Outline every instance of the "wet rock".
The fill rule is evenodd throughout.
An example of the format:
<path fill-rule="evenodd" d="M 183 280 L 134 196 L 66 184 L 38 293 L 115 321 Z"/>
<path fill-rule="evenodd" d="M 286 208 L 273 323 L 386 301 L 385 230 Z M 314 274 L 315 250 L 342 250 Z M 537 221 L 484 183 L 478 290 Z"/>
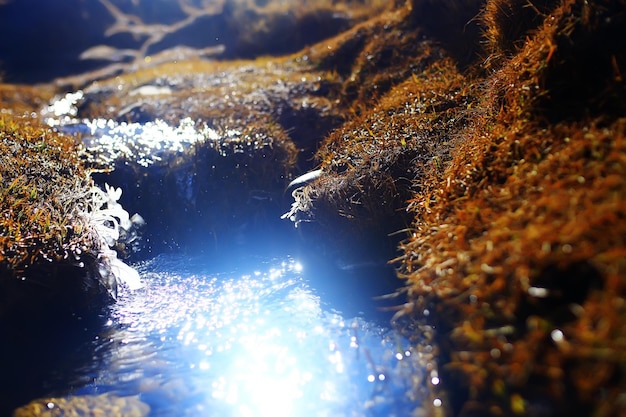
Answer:
<path fill-rule="evenodd" d="M 50 417 L 80 415 L 104 415 L 114 417 L 143 417 L 148 415 L 150 411 L 150 407 L 146 404 L 142 402 L 136 397 L 119 397 L 112 394 L 104 394 L 100 395 L 94 395 L 76 396 L 65 398 L 44 398 L 36 400 L 15 410 L 12 417 Z"/>

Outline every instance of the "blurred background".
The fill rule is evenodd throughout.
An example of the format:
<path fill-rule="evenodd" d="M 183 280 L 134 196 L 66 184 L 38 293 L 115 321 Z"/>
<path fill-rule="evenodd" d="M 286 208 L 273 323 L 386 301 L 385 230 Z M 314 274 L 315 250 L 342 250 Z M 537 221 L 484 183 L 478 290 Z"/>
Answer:
<path fill-rule="evenodd" d="M 223 45 L 222 59 L 251 58 L 262 55 L 275 55 L 295 52 L 322 39 L 338 33 L 386 8 L 388 3 L 381 0 L 319 0 L 297 1 L 271 0 L 68 0 L 60 1 L 37 0 L 5 0 L 0 3 L 0 73 L 5 82 L 30 84 L 47 82 L 58 77 L 72 75 L 95 69 L 113 61 L 129 59 L 123 55 L 105 57 L 102 49 L 81 58 L 81 54 L 97 45 L 121 49 L 137 49 L 145 44 L 148 34 L 138 35 L 136 28 L 143 25 L 152 34 L 169 25 L 169 32 L 161 39 L 150 43 L 147 53 L 154 53 L 179 45 L 201 48 Z M 125 30 L 121 27 L 124 20 L 136 29 Z M 186 20 L 179 29 L 171 26 Z M 196 12 L 196 17 L 189 19 Z"/>

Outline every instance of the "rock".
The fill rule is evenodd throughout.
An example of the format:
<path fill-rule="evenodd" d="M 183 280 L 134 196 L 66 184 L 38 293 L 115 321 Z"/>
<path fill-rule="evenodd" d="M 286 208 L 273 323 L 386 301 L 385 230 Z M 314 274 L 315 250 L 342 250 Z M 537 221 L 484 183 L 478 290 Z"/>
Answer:
<path fill-rule="evenodd" d="M 73 396 L 65 398 L 44 398 L 36 400 L 15 410 L 12 417 L 54 417 L 78 415 L 104 415 L 112 417 L 143 417 L 148 415 L 150 411 L 150 407 L 146 404 L 142 402 L 136 397 L 121 397 L 111 394 L 104 394 L 100 395 L 95 395 Z"/>

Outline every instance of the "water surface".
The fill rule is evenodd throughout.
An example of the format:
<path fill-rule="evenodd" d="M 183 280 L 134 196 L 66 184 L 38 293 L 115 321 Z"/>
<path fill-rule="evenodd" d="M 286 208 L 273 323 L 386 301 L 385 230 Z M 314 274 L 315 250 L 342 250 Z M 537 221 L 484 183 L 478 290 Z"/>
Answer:
<path fill-rule="evenodd" d="M 123 291 L 118 302 L 104 311 L 99 326 L 79 332 L 81 337 L 65 344 L 73 350 L 54 358 L 43 378 L 44 382 L 39 392 L 43 396 L 73 396 L 112 393 L 121 396 L 136 395 L 151 408 L 150 416 L 405 416 L 419 405 L 412 383 L 424 374 L 422 353 L 414 351 L 403 337 L 375 319 L 347 316 L 328 305 L 312 287 L 307 265 L 289 257 L 234 263 L 230 270 L 215 271 L 216 267 L 203 256 L 161 255 L 136 265 L 146 286 L 134 292 Z"/>

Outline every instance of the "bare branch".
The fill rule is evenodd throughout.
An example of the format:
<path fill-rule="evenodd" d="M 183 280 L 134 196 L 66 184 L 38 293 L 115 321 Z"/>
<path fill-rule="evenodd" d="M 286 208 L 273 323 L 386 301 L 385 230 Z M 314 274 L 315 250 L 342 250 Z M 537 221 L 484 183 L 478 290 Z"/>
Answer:
<path fill-rule="evenodd" d="M 115 22 L 105 33 L 106 36 L 111 36 L 118 33 L 123 33 L 128 31 L 127 29 L 133 26 L 142 26 L 143 24 L 141 20 L 137 17 L 132 15 L 127 15 L 114 5 L 108 0 L 99 0 L 109 12 L 115 20 Z"/>
<path fill-rule="evenodd" d="M 222 13 L 225 0 L 217 0 L 210 5 L 202 8 L 197 8 L 188 4 L 185 0 L 178 0 L 179 7 L 187 16 L 182 20 L 170 25 L 160 24 L 146 24 L 138 17 L 123 12 L 109 0 L 99 0 L 114 18 L 115 22 L 111 27 L 106 30 L 105 35 L 110 36 L 121 33 L 127 33 L 133 35 L 136 39 L 145 38 L 137 52 L 134 62 L 138 63 L 146 58 L 149 48 L 153 45 L 161 41 L 166 37 L 179 31 L 191 25 L 200 17 L 216 15 Z"/>

